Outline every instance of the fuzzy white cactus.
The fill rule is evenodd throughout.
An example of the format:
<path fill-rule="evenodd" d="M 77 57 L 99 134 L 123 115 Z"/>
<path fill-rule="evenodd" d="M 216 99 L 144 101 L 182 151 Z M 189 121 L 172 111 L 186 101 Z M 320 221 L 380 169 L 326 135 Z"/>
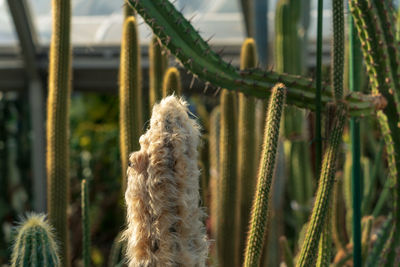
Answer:
<path fill-rule="evenodd" d="M 125 196 L 127 207 L 127 228 L 122 236 L 128 241 L 126 252 L 130 267 L 139 266 L 143 267 L 152 266 L 204 266 L 208 255 L 208 243 L 203 222 L 204 212 L 199 206 L 199 171 L 197 163 L 198 154 L 197 149 L 200 134 L 199 127 L 195 120 L 189 118 L 187 102 L 170 95 L 154 106 L 149 129 L 140 139 L 141 150 L 131 154 L 129 159 L 128 176 L 128 184 Z"/>

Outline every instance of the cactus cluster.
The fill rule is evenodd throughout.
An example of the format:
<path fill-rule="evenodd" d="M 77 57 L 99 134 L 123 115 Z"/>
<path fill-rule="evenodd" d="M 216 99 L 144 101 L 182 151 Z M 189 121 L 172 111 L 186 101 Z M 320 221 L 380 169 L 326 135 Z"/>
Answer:
<path fill-rule="evenodd" d="M 127 0 L 122 36 L 119 79 L 120 137 L 120 153 L 123 178 L 121 184 L 126 206 L 126 228 L 114 240 L 108 266 L 199 266 L 215 265 L 224 267 L 263 266 L 271 262 L 267 244 L 272 237 L 279 241 L 280 249 L 276 248 L 286 266 L 332 266 L 345 266 L 360 246 L 363 266 L 397 266 L 400 241 L 400 117 L 399 42 L 395 37 L 393 9 L 386 0 L 349 0 L 349 7 L 357 29 L 373 94 L 350 93 L 344 92 L 345 39 L 344 6 L 342 1 L 332 1 L 333 45 L 330 85 L 324 83 L 321 95 L 322 110 L 325 114 L 326 136 L 323 160 L 317 177 L 318 185 L 312 207 L 310 201 L 313 192 L 312 163 L 318 164 L 318 160 L 311 157 L 305 112 L 298 109 L 318 110 L 315 105 L 318 92 L 313 80 L 301 76 L 304 64 L 301 49 L 303 42 L 300 30 L 302 1 L 279 0 L 276 12 L 276 72 L 258 69 L 254 39 L 246 39 L 242 45 L 240 69 L 223 60 L 194 29 L 190 22 L 168 0 Z M 48 223 L 43 215 L 30 215 L 18 229 L 12 255 L 12 266 L 69 266 L 67 208 L 69 199 L 68 122 L 71 75 L 70 42 L 70 1 L 53 0 L 53 32 L 50 51 L 47 135 Z M 349 157 L 343 162 L 340 156 L 348 116 L 361 117 L 369 115 L 377 119 L 386 149 L 373 158 L 379 163 L 382 155 L 386 155 L 389 178 L 384 183 L 393 193 L 392 216 L 378 217 L 390 190 L 385 188 L 381 196 L 372 195 L 379 167 L 371 168 L 372 160 L 363 158 L 364 177 L 362 239 L 360 245 L 350 238 L 351 229 L 343 225 L 353 220 L 351 190 Z M 184 100 L 179 68 L 168 66 L 169 51 L 195 76 L 217 88 L 220 97 L 202 105 L 195 99 Z M 149 46 L 149 88 L 143 88 L 141 82 L 140 50 L 135 15 L 132 6 L 155 33 Z M 90 222 L 88 181 L 81 180 L 82 266 L 91 266 Z M 281 187 L 286 183 L 288 194 L 294 202 L 281 207 L 292 211 L 288 218 L 281 218 L 276 203 L 280 196 L 273 195 L 275 181 Z M 257 117 L 257 98 L 269 104 Z M 297 232 L 293 234 L 276 222 L 281 219 Z M 258 125 L 265 125 L 262 146 L 259 140 Z M 242 1 L 246 13 L 250 11 L 250 3 Z M 204 123 L 204 129 L 200 129 L 196 116 Z M 289 239 L 289 235 L 298 237 L 298 244 Z M 209 219 L 201 204 L 208 206 Z M 345 164 L 343 175 L 336 170 Z M 380 228 L 376 241 L 372 234 Z M 370 217 L 374 200 L 377 204 Z M 197 151 L 202 142 L 202 153 Z M 278 142 L 282 135 L 285 142 Z M 311 213 L 306 224 L 309 209 Z"/>

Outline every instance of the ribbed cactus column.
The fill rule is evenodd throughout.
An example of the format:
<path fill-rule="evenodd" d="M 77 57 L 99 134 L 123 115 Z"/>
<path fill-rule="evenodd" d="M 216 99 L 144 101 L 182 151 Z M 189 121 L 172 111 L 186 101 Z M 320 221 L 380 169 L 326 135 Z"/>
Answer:
<path fill-rule="evenodd" d="M 153 105 L 162 99 L 162 86 L 164 74 L 167 68 L 168 64 L 168 57 L 166 51 L 164 50 L 160 41 L 155 35 L 153 37 L 149 46 L 149 85 L 150 93 L 149 91 L 150 99 L 150 110 L 153 106 Z"/>
<path fill-rule="evenodd" d="M 47 140 L 46 170 L 47 178 L 47 194 L 49 223 L 55 228 L 56 238 L 60 247 L 60 254 L 63 266 L 70 266 L 68 244 L 69 240 L 67 218 L 67 208 L 69 200 L 69 144 L 68 140 L 69 122 L 69 109 L 71 82 L 71 60 L 70 31 L 71 9 L 70 0 L 52 0 L 52 15 L 53 21 L 50 47 L 49 82 L 47 106 L 47 124 L 46 128 Z"/>
<path fill-rule="evenodd" d="M 30 266 L 56 267 L 61 266 L 60 260 L 57 251 L 57 247 L 52 229 L 46 220 L 44 215 L 30 214 L 26 219 L 19 227 L 13 249 L 11 264 L 12 267 Z"/>
<path fill-rule="evenodd" d="M 330 210 L 329 204 L 332 194 L 335 176 L 335 168 L 338 151 L 341 143 L 343 130 L 347 117 L 347 108 L 345 104 L 339 101 L 336 106 L 335 116 L 324 157 L 321 169 L 321 174 L 319 180 L 319 184 L 316 195 L 315 201 L 310 220 L 309 221 L 305 238 L 303 242 L 296 266 L 303 267 L 314 266 L 318 253 L 318 245 L 327 215 L 329 208 Z"/>
<path fill-rule="evenodd" d="M 246 237 L 248 230 L 248 225 L 250 217 L 250 213 L 254 192 L 256 177 L 256 166 L 258 159 L 256 156 L 255 115 L 255 111 L 256 101 L 254 97 L 245 96 L 243 93 L 239 93 L 238 114 L 238 159 L 237 168 L 238 172 L 237 183 L 238 197 L 236 209 L 235 252 L 237 261 L 242 263 L 244 250 L 246 241 Z M 256 47 L 253 39 L 249 38 L 242 44 L 241 55 L 241 69 L 256 68 Z"/>
<path fill-rule="evenodd" d="M 138 150 L 139 146 L 139 138 L 141 134 L 141 130 L 143 125 L 142 120 L 141 78 L 140 63 L 140 54 L 137 35 L 137 29 L 135 17 L 131 16 L 124 21 L 121 48 L 120 69 L 119 78 L 120 82 L 119 93 L 120 116 L 119 120 L 120 126 L 120 148 L 122 167 L 122 173 L 123 177 L 122 182 L 122 189 L 124 193 L 126 189 L 126 172 L 128 165 L 128 161 L 129 153 Z"/>
<path fill-rule="evenodd" d="M 89 205 L 89 196 L 88 183 L 86 179 L 81 180 L 81 207 L 82 213 L 81 211 L 82 223 L 82 246 L 83 250 L 82 251 L 82 255 L 84 266 L 85 267 L 89 267 L 90 265 L 90 248 L 91 244 L 90 237 L 90 226 Z"/>
<path fill-rule="evenodd" d="M 199 171 L 197 163 L 198 154 L 197 149 L 200 134 L 199 127 L 195 121 L 189 118 L 187 103 L 171 96 L 163 99 L 160 103 L 154 106 L 150 123 L 150 128 L 140 139 L 141 150 L 130 155 L 128 174 L 128 186 L 125 196 L 127 208 L 127 228 L 123 234 L 127 242 L 127 257 L 129 261 L 129 266 L 205 266 L 208 250 L 205 228 L 203 224 L 204 215 L 199 205 Z"/>
<path fill-rule="evenodd" d="M 225 267 L 235 266 L 235 258 L 234 254 L 235 250 L 234 236 L 235 230 L 235 218 L 236 195 L 237 190 L 236 186 L 237 174 L 237 157 L 236 144 L 237 140 L 236 133 L 236 96 L 234 92 L 223 90 L 220 97 L 220 129 L 219 152 L 219 169 L 217 219 L 217 235 L 216 242 L 217 250 L 218 266 Z"/>
<path fill-rule="evenodd" d="M 170 95 L 174 94 L 178 96 L 180 96 L 182 92 L 181 79 L 180 74 L 178 69 L 174 67 L 169 67 L 165 73 L 163 81 L 163 96 L 164 98 Z"/>
<path fill-rule="evenodd" d="M 218 206 L 218 194 L 219 172 L 219 167 L 220 149 L 219 145 L 220 137 L 220 123 L 221 115 L 219 105 L 211 112 L 210 119 L 209 146 L 210 170 L 210 180 L 209 184 L 210 196 L 210 213 L 209 213 L 211 229 L 211 236 L 214 240 L 216 237 L 217 228 Z"/>
<path fill-rule="evenodd" d="M 264 136 L 263 150 L 258 173 L 256 192 L 252 207 L 250 224 L 250 228 L 247 239 L 247 244 L 245 253 L 244 266 L 247 267 L 258 267 L 263 249 L 264 237 L 267 231 L 266 227 L 269 219 L 268 216 L 271 196 L 270 191 L 272 183 L 274 171 L 277 147 L 280 131 L 280 126 L 281 118 L 284 108 L 286 97 L 286 87 L 282 84 L 277 84 L 273 89 L 270 101 L 268 108 Z"/>

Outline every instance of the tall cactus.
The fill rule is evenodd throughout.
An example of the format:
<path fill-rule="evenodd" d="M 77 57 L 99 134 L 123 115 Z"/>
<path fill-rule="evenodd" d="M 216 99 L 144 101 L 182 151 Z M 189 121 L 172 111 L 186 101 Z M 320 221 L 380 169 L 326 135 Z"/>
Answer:
<path fill-rule="evenodd" d="M 371 86 L 374 93 L 380 93 L 386 98 L 387 104 L 383 110 L 377 112 L 378 119 L 385 142 L 388 154 L 388 160 L 390 167 L 390 177 L 394 190 L 394 200 L 393 211 L 395 226 L 393 236 L 393 242 L 390 249 L 387 266 L 391 266 L 395 265 L 397 255 L 396 247 L 400 245 L 400 211 L 399 207 L 400 203 L 400 162 L 399 158 L 400 152 L 400 116 L 399 94 L 400 88 L 398 76 L 398 58 L 399 60 L 398 42 L 394 38 L 393 26 L 388 18 L 389 3 L 386 1 L 368 0 L 364 1 L 356 0 L 349 0 L 350 8 L 359 36 Z"/>
<path fill-rule="evenodd" d="M 30 214 L 19 226 L 13 249 L 11 264 L 12 267 L 29 266 L 57 267 L 61 265 L 59 257 L 57 253 L 58 249 L 55 241 L 53 231 L 43 215 Z"/>
<path fill-rule="evenodd" d="M 181 62 L 185 68 L 195 74 L 199 78 L 209 82 L 217 87 L 224 88 L 233 91 L 240 91 L 252 96 L 266 99 L 271 93 L 271 89 L 277 82 L 282 82 L 289 88 L 287 102 L 291 105 L 295 105 L 302 108 L 307 108 L 311 110 L 315 110 L 314 99 L 315 101 L 315 86 L 312 80 L 291 75 L 277 73 L 259 70 L 239 71 L 229 63 L 222 60 L 210 47 L 193 28 L 193 27 L 175 7 L 167 0 L 155 0 L 151 1 L 133 0 L 128 0 L 128 3 L 142 16 L 162 42 Z M 346 99 L 349 106 L 351 115 L 368 115 L 372 113 L 375 107 L 379 107 L 381 96 L 374 96 L 358 94 L 346 95 Z M 325 108 L 326 104 L 332 101 L 332 97 L 329 86 L 326 85 L 322 91 L 322 107 Z"/>
<path fill-rule="evenodd" d="M 260 163 L 259 171 L 257 181 L 256 193 L 252 207 L 249 233 L 248 233 L 246 249 L 245 253 L 244 266 L 249 267 L 258 266 L 261 256 L 265 234 L 268 230 L 266 226 L 269 220 L 268 215 L 270 203 L 270 192 L 273 176 L 275 164 L 275 159 L 279 135 L 280 122 L 284 107 L 286 96 L 286 87 L 282 84 L 278 84 L 274 87 L 268 108 L 268 112 L 264 134 L 264 140 L 262 156 Z"/>
<path fill-rule="evenodd" d="M 119 97 L 120 113 L 119 117 L 120 129 L 120 148 L 122 167 L 122 189 L 124 193 L 126 189 L 126 172 L 128 165 L 128 161 L 129 153 L 138 150 L 139 146 L 139 138 L 141 134 L 142 120 L 141 78 L 140 63 L 140 54 L 137 35 L 137 29 L 135 17 L 131 16 L 125 19 L 122 36 L 119 81 Z"/>
<path fill-rule="evenodd" d="M 49 88 L 47 104 L 47 125 L 46 129 L 47 147 L 46 165 L 47 183 L 48 214 L 50 223 L 55 229 L 56 239 L 58 240 L 60 248 L 60 254 L 63 266 L 70 266 L 68 241 L 69 239 L 67 217 L 67 208 L 69 200 L 69 145 L 68 141 L 69 121 L 69 108 L 71 84 L 71 54 L 70 39 L 71 5 L 70 0 L 52 0 L 52 16 L 53 20 L 52 34 L 50 46 L 49 80 L 48 79 Z"/>
<path fill-rule="evenodd" d="M 149 46 L 149 83 L 150 93 L 149 91 L 150 99 L 150 108 L 152 108 L 155 103 L 159 102 L 162 98 L 162 86 L 164 74 L 167 68 L 168 62 L 168 57 L 166 52 L 163 48 L 161 43 L 157 37 L 154 35 Z"/>
<path fill-rule="evenodd" d="M 229 237 L 233 237 L 235 232 L 235 218 L 236 194 L 237 190 L 236 185 L 237 174 L 236 131 L 235 127 L 236 123 L 236 97 L 235 93 L 223 90 L 220 97 L 220 129 L 219 152 L 219 172 L 217 210 L 217 227 L 216 231 L 217 235 L 216 241 L 218 261 L 219 266 L 223 267 L 236 266 L 235 257 L 231 255 L 235 252 L 235 243 Z"/>
<path fill-rule="evenodd" d="M 210 180 L 209 184 L 210 196 L 210 214 L 211 237 L 216 238 L 217 221 L 218 213 L 217 209 L 218 203 L 218 194 L 219 172 L 219 168 L 220 148 L 219 144 L 220 138 L 220 123 L 221 115 L 219 105 L 211 112 L 210 119 L 209 147 L 210 169 Z"/>
<path fill-rule="evenodd" d="M 256 178 L 256 165 L 257 161 L 256 154 L 255 118 L 255 111 L 256 99 L 253 97 L 246 97 L 243 93 L 239 93 L 238 114 L 238 139 L 237 180 L 238 199 L 236 209 L 236 233 L 234 238 L 235 246 L 235 253 L 238 261 L 242 262 L 242 256 L 244 252 L 247 232 L 248 232 L 248 225 Z M 241 54 L 241 69 L 252 68 L 256 67 L 256 48 L 254 40 L 248 37 L 242 45 Z"/>
<path fill-rule="evenodd" d="M 86 179 L 81 180 L 81 207 L 82 213 L 81 211 L 82 221 L 82 235 L 83 237 L 82 242 L 82 246 L 83 250 L 82 251 L 84 267 L 89 267 L 90 265 L 90 248 L 91 244 L 90 239 L 90 226 L 89 205 L 89 196 L 88 183 Z"/>
<path fill-rule="evenodd" d="M 204 215 L 199 206 L 199 172 L 197 162 L 197 149 L 200 134 L 199 127 L 195 121 L 189 118 L 188 113 L 187 103 L 173 96 L 169 96 L 154 106 L 149 129 L 140 139 L 141 150 L 132 154 L 129 159 L 128 180 L 128 186 L 125 196 L 127 208 L 127 228 L 123 235 L 127 242 L 127 255 L 130 266 L 205 266 L 208 247 L 203 220 Z"/>
<path fill-rule="evenodd" d="M 174 67 L 169 67 L 171 68 L 168 68 L 164 75 L 163 84 L 163 96 L 164 98 L 170 95 L 174 94 L 178 96 L 181 95 L 182 91 L 181 80 L 180 74 L 178 69 Z"/>
<path fill-rule="evenodd" d="M 336 105 L 336 116 L 332 125 L 331 131 L 323 160 L 319 182 L 314 205 L 310 219 L 308 224 L 307 231 L 297 262 L 296 266 L 300 267 L 309 266 L 314 266 L 318 249 L 318 245 L 327 215 L 329 208 L 329 203 L 331 198 L 335 176 L 335 168 L 337 156 L 341 141 L 343 131 L 347 116 L 347 112 L 346 105 L 339 101 Z"/>

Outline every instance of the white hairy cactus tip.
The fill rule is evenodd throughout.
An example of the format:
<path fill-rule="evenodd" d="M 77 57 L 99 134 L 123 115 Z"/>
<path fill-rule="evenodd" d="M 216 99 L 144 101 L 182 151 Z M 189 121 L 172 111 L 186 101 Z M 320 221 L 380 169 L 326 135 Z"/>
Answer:
<path fill-rule="evenodd" d="M 165 266 L 205 266 L 208 255 L 208 243 L 203 222 L 205 215 L 203 211 L 199 206 L 200 201 L 199 188 L 199 171 L 197 163 L 198 154 L 197 149 L 200 137 L 199 127 L 195 120 L 189 117 L 188 105 L 185 101 L 174 96 L 168 96 L 158 104 L 154 106 L 149 129 L 140 139 L 141 150 L 133 153 L 129 157 L 128 178 L 128 184 L 125 196 L 127 208 L 127 227 L 123 236 L 127 243 L 127 248 L 126 252 L 130 267 Z"/>

